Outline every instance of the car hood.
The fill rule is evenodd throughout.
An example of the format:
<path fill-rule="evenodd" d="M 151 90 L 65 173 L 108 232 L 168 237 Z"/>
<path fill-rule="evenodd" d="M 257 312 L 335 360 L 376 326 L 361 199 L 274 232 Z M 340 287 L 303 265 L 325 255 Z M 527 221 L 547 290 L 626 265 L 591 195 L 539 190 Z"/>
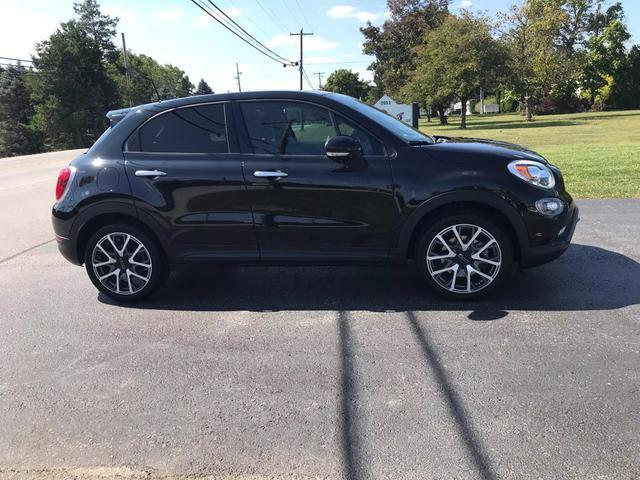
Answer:
<path fill-rule="evenodd" d="M 548 163 L 541 155 L 526 147 L 511 143 L 485 139 L 435 136 L 436 143 L 428 146 L 428 151 L 439 157 L 447 157 L 451 156 L 463 160 L 481 160 L 501 158 L 510 161 L 516 159 L 525 159 L 538 161 L 544 163 Z"/>

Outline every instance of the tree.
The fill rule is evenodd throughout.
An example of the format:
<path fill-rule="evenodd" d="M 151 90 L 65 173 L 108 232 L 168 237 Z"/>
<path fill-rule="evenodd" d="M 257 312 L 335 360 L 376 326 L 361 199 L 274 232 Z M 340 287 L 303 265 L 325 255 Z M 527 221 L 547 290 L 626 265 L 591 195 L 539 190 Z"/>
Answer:
<path fill-rule="evenodd" d="M 26 154 L 35 152 L 38 148 L 37 136 L 29 126 L 33 112 L 26 80 L 29 71 L 19 64 L 5 69 L 0 69 L 0 157 Z"/>
<path fill-rule="evenodd" d="M 431 103 L 443 102 L 452 97 L 459 99 L 461 103 L 461 121 L 460 128 L 466 128 L 466 105 L 471 96 L 481 88 L 490 89 L 497 85 L 506 61 L 506 53 L 502 44 L 492 36 L 490 24 L 485 17 L 473 15 L 464 11 L 460 16 L 451 15 L 447 17 L 439 28 L 428 31 L 425 35 L 424 44 L 416 48 L 416 67 L 411 72 L 405 90 Z"/>
<path fill-rule="evenodd" d="M 360 30 L 365 38 L 363 45 L 363 53 L 367 55 L 374 55 L 376 59 L 368 68 L 374 73 L 374 84 L 384 92 L 393 96 L 398 94 L 406 82 L 408 74 L 415 66 L 414 61 L 413 49 L 422 43 L 426 31 L 438 27 L 448 14 L 448 0 L 387 0 L 390 17 L 381 27 L 374 26 L 369 22 Z"/>
<path fill-rule="evenodd" d="M 585 63 L 583 68 L 582 85 L 589 93 L 590 107 L 594 106 L 596 97 L 599 91 L 608 84 L 607 77 L 615 77 L 624 65 L 626 54 L 625 42 L 629 39 L 630 35 L 624 22 L 624 16 L 623 9 L 620 3 L 616 3 L 607 9 L 606 14 L 595 13 L 592 18 L 592 28 L 593 34 L 586 42 L 587 50 Z"/>
<path fill-rule="evenodd" d="M 195 91 L 195 94 L 198 95 L 213 94 L 214 92 L 213 91 L 207 82 L 203 79 L 202 78 L 199 82 Z"/>
<path fill-rule="evenodd" d="M 509 29 L 502 35 L 509 48 L 509 59 L 508 70 L 511 74 L 509 81 L 512 89 L 520 95 L 527 121 L 532 121 L 534 99 L 549 95 L 553 88 L 570 78 L 572 66 L 566 50 L 560 49 L 558 40 L 562 26 L 566 24 L 567 13 L 561 8 L 560 2 L 545 0 L 526 0 L 520 5 L 512 6 L 508 15 L 501 16 Z"/>
<path fill-rule="evenodd" d="M 158 100 L 154 87 L 154 83 L 161 99 L 184 97 L 191 95 L 195 88 L 183 70 L 172 65 L 161 65 L 153 58 L 143 54 L 135 54 L 129 51 L 128 56 L 130 79 L 128 95 L 124 95 L 127 90 L 127 84 L 124 66 L 124 53 L 120 54 L 115 64 L 109 67 L 110 74 L 117 84 L 119 92 L 123 92 L 123 97 L 130 96 L 134 105 L 154 102 Z"/>
<path fill-rule="evenodd" d="M 558 33 L 561 47 L 570 52 L 574 52 L 576 48 L 584 43 L 586 36 L 590 30 L 591 20 L 593 13 L 592 13 L 594 5 L 593 0 L 563 0 L 561 5 L 564 13 L 563 21 L 560 25 Z"/>
<path fill-rule="evenodd" d="M 35 107 L 34 126 L 43 133 L 47 147 L 55 149 L 79 148 L 90 145 L 106 128 L 105 112 L 118 106 L 119 96 L 114 82 L 108 74 L 103 60 L 104 52 L 99 42 L 89 35 L 80 22 L 73 20 L 60 25 L 56 32 L 45 41 L 37 45 L 33 63 L 39 73 L 30 76 L 30 86 Z"/>
<path fill-rule="evenodd" d="M 339 69 L 330 74 L 323 88 L 324 90 L 344 94 L 364 101 L 368 95 L 370 87 L 369 84 L 359 79 L 359 74 L 346 69 Z"/>
<path fill-rule="evenodd" d="M 97 0 L 83 0 L 74 3 L 73 8 L 76 15 L 78 24 L 98 45 L 107 61 L 114 61 L 116 56 L 116 48 L 112 40 L 116 33 L 116 30 L 119 19 L 102 14 L 99 7 Z"/>
<path fill-rule="evenodd" d="M 611 108 L 618 109 L 635 109 L 640 108 L 640 82 L 637 80 L 640 79 L 640 46 L 634 45 L 625 57 L 621 66 L 617 69 L 615 77 L 606 101 Z"/>

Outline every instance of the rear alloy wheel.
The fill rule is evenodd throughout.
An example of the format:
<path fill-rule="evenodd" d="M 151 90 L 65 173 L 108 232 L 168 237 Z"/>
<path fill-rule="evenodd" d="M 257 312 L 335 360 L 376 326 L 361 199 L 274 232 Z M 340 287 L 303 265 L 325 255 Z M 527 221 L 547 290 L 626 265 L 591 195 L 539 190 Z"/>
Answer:
<path fill-rule="evenodd" d="M 85 257 L 85 263 L 87 271 L 94 285 L 102 292 L 111 298 L 120 301 L 133 301 L 142 299 L 152 293 L 162 281 L 165 269 L 164 260 L 154 242 L 142 232 L 127 225 L 115 225 L 102 228 L 92 236 L 87 246 Z"/>
<path fill-rule="evenodd" d="M 480 216 L 472 215 L 457 215 L 439 221 L 426 231 L 418 247 L 416 257 L 419 269 L 426 280 L 437 292 L 450 298 L 461 299 L 472 299 L 485 295 L 495 288 L 511 272 L 513 265 L 513 251 L 511 243 L 501 228 Z"/>

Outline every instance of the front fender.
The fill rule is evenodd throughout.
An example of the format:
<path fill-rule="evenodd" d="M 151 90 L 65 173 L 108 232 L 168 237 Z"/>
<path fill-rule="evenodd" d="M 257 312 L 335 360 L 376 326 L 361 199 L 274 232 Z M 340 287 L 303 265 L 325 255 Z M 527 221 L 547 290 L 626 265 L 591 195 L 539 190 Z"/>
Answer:
<path fill-rule="evenodd" d="M 428 199 L 423 202 L 411 212 L 399 233 L 396 242 L 399 258 L 406 259 L 408 255 L 408 250 L 413 234 L 422 220 L 437 210 L 456 203 L 473 203 L 492 208 L 500 212 L 507 220 L 515 232 L 518 243 L 518 249 L 521 253 L 528 248 L 528 234 L 524 221 L 517 208 L 508 198 L 488 191 L 468 190 L 442 193 Z"/>

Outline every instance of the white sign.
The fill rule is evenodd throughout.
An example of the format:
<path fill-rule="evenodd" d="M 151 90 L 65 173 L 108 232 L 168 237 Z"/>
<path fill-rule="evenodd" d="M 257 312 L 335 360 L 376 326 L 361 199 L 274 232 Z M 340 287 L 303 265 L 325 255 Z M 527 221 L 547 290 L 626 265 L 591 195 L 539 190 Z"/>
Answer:
<path fill-rule="evenodd" d="M 497 104 L 484 104 L 484 112 L 482 113 L 499 113 L 499 105 Z"/>
<path fill-rule="evenodd" d="M 374 107 L 412 126 L 412 105 L 402 104 L 397 103 L 387 95 L 385 95 L 375 103 Z"/>

